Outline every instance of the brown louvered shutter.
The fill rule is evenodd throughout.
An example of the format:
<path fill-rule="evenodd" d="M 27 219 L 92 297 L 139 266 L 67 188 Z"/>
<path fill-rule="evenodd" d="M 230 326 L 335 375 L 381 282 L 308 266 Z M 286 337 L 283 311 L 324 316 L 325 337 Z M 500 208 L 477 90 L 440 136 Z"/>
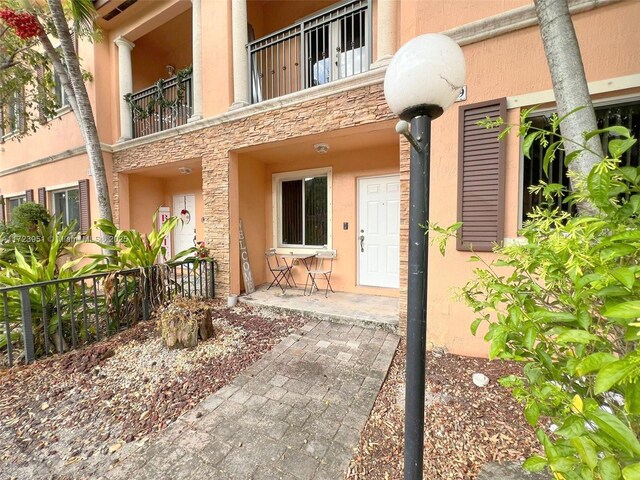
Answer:
<path fill-rule="evenodd" d="M 4 224 L 5 222 L 6 224 L 5 209 L 5 200 L 3 196 L 1 194 L 0 197 L 0 222 Z"/>
<path fill-rule="evenodd" d="M 34 202 L 34 193 L 33 189 L 30 189 L 25 191 L 25 198 L 26 202 Z"/>
<path fill-rule="evenodd" d="M 47 203 L 47 194 L 46 189 L 45 187 L 42 187 L 38 188 L 38 203 L 46 207 Z"/>
<path fill-rule="evenodd" d="M 504 232 L 504 177 L 505 147 L 504 142 L 497 140 L 499 130 L 478 126 L 477 122 L 488 117 L 495 119 L 506 116 L 506 98 L 464 106 L 460 106 L 459 131 L 458 209 L 458 221 L 463 223 L 457 239 L 457 250 L 491 251 L 495 243 L 502 243 Z"/>
<path fill-rule="evenodd" d="M 38 97 L 37 101 L 38 105 L 38 109 L 39 123 L 46 124 L 47 120 L 46 109 L 46 98 L 45 75 L 45 68 L 42 64 L 36 68 L 36 74 Z"/>
<path fill-rule="evenodd" d="M 89 187 L 89 179 L 79 180 L 79 196 L 80 218 L 80 232 L 83 236 L 88 231 L 91 226 L 90 214 Z"/>

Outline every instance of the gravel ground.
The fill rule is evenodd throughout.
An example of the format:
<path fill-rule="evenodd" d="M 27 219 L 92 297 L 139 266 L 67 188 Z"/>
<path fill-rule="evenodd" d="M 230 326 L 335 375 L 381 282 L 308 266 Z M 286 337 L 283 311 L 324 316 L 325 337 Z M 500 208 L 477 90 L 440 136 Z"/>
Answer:
<path fill-rule="evenodd" d="M 538 450 L 534 431 L 525 420 L 520 406 L 497 381 L 500 377 L 520 371 L 518 365 L 506 362 L 464 357 L 448 354 L 439 355 L 429 352 L 427 359 L 427 382 L 425 424 L 424 479 L 475 479 L 484 463 L 522 460 Z M 354 455 L 347 478 L 351 480 L 393 480 L 402 479 L 405 363 L 406 343 L 402 340 Z M 491 380 L 487 387 L 481 388 L 474 385 L 471 376 L 477 372 L 483 373 Z"/>
<path fill-rule="evenodd" d="M 114 462 L 120 449 L 125 450 L 128 443 L 145 441 L 209 395 L 223 386 L 303 322 L 301 318 L 281 315 L 243 305 L 230 309 L 216 302 L 214 320 L 223 327 L 224 334 L 187 350 L 167 349 L 162 344 L 153 322 L 142 323 L 107 340 L 78 351 L 40 361 L 34 364 L 0 372 L 0 478 L 7 479 L 73 479 L 96 478 Z"/>

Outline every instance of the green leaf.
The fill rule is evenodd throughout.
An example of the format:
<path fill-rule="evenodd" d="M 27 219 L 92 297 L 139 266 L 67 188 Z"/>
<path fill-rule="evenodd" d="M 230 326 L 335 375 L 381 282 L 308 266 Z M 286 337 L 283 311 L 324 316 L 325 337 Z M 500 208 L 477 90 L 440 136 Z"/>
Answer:
<path fill-rule="evenodd" d="M 635 464 L 628 465 L 622 469 L 622 475 L 625 480 L 640 480 L 640 463 L 633 463 Z"/>
<path fill-rule="evenodd" d="M 542 310 L 538 310 L 532 315 L 532 319 L 547 322 L 556 322 L 561 323 L 568 322 L 572 322 L 576 321 L 576 315 L 568 312 L 562 312 Z"/>
<path fill-rule="evenodd" d="M 606 262 L 635 253 L 638 249 L 632 245 L 624 244 L 620 244 L 609 247 L 603 248 L 600 253 L 601 259 Z"/>
<path fill-rule="evenodd" d="M 630 413 L 636 415 L 640 415 L 640 389 L 636 383 L 631 383 L 626 390 L 625 395 L 625 410 Z"/>
<path fill-rule="evenodd" d="M 543 457 L 534 455 L 534 456 L 528 458 L 524 461 L 523 466 L 524 469 L 530 472 L 540 472 L 544 470 L 547 465 L 547 460 Z"/>
<path fill-rule="evenodd" d="M 621 447 L 632 455 L 640 456 L 640 443 L 633 432 L 620 420 L 614 415 L 599 409 L 584 413 L 586 418 L 596 424 L 601 431 L 616 442 Z"/>
<path fill-rule="evenodd" d="M 536 139 L 543 136 L 542 132 L 536 131 L 526 135 L 522 143 L 522 148 L 523 154 L 526 158 L 531 159 L 530 151 L 532 146 Z"/>
<path fill-rule="evenodd" d="M 524 410 L 524 415 L 528 423 L 534 428 L 537 423 L 540 415 L 540 411 L 537 402 L 533 401 L 530 403 L 528 403 Z"/>
<path fill-rule="evenodd" d="M 632 289 L 635 282 L 635 269 L 628 267 L 619 268 L 611 272 L 612 276 L 630 290 Z"/>
<path fill-rule="evenodd" d="M 579 416 L 573 415 L 567 418 L 561 427 L 555 433 L 565 438 L 570 439 L 583 435 L 586 431 L 584 424 L 584 419 Z"/>
<path fill-rule="evenodd" d="M 627 138 L 631 138 L 631 133 L 626 127 L 613 125 L 615 126 L 612 126 L 600 129 L 594 130 L 585 134 L 585 140 L 589 140 L 589 139 L 604 133 L 610 133 Z"/>
<path fill-rule="evenodd" d="M 631 138 L 627 138 L 625 139 L 613 139 L 609 141 L 608 147 L 610 154 L 612 158 L 619 158 L 627 151 L 635 145 L 637 139 Z"/>
<path fill-rule="evenodd" d="M 574 457 L 569 457 L 565 456 L 563 457 L 559 457 L 550 462 L 550 467 L 553 472 L 569 472 L 573 471 L 576 465 L 579 461 Z"/>
<path fill-rule="evenodd" d="M 605 317 L 614 318 L 631 319 L 640 318 L 640 301 L 630 301 L 626 302 L 623 302 L 609 308 L 604 311 L 603 314 Z"/>
<path fill-rule="evenodd" d="M 592 372 L 597 371 L 609 364 L 616 361 L 617 357 L 612 354 L 605 352 L 599 352 L 589 355 L 581 360 L 576 369 L 576 375 L 582 376 Z"/>
<path fill-rule="evenodd" d="M 569 330 L 559 334 L 556 340 L 558 344 L 577 343 L 582 344 L 586 344 L 591 342 L 600 340 L 599 337 L 588 332 L 583 330 L 577 330 Z"/>
<path fill-rule="evenodd" d="M 533 349 L 537 335 L 537 331 L 535 327 L 531 325 L 530 325 L 525 329 L 525 334 L 523 339 L 523 343 L 524 347 L 530 350 Z"/>
<path fill-rule="evenodd" d="M 591 471 L 593 471 L 597 465 L 598 459 L 596 446 L 594 442 L 588 438 L 580 436 L 580 437 L 571 438 L 571 442 L 575 448 L 583 462 L 588 466 Z"/>
<path fill-rule="evenodd" d="M 609 205 L 609 192 L 611 185 L 610 173 L 607 171 L 600 172 L 597 168 L 593 168 L 587 178 L 587 186 L 595 205 L 602 208 Z"/>
<path fill-rule="evenodd" d="M 549 165 L 555 158 L 555 154 L 557 149 L 562 145 L 563 141 L 561 140 L 552 143 L 549 147 L 548 146 L 543 159 L 543 170 L 546 176 L 548 176 L 548 171 Z"/>
<path fill-rule="evenodd" d="M 475 336 L 480 325 L 484 319 L 485 318 L 476 318 L 472 323 L 470 328 L 472 335 L 474 335 Z"/>
<path fill-rule="evenodd" d="M 599 394 L 608 391 L 613 386 L 633 373 L 637 367 L 634 363 L 629 361 L 625 358 L 611 363 L 602 368 L 597 375 L 594 390 L 596 394 Z"/>
<path fill-rule="evenodd" d="M 601 460 L 598 466 L 599 471 L 603 480 L 618 480 L 621 476 L 621 472 L 618 463 L 614 457 L 609 456 Z"/>

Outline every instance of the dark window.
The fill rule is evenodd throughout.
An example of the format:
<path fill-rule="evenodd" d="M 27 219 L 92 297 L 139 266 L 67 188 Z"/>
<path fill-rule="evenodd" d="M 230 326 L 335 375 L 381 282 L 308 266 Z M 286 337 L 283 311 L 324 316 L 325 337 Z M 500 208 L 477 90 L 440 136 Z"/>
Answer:
<path fill-rule="evenodd" d="M 281 215 L 280 222 L 282 235 L 281 240 L 282 245 L 323 246 L 327 244 L 328 232 L 327 210 L 328 206 L 327 189 L 327 176 L 322 176 L 291 180 L 283 180 L 280 185 L 281 199 Z"/>
<path fill-rule="evenodd" d="M 524 158 L 523 165 L 523 181 L 522 186 L 523 198 L 522 221 L 526 220 L 527 214 L 531 212 L 535 206 L 539 206 L 542 201 L 541 195 L 531 193 L 528 188 L 533 185 L 537 185 L 542 181 L 549 183 L 561 183 L 569 190 L 569 180 L 567 176 L 567 169 L 564 164 L 564 152 L 557 151 L 554 159 L 549 166 L 547 176 L 543 170 L 543 160 L 546 149 L 542 146 L 540 141 L 535 141 L 531 149 L 531 158 Z M 635 138 L 640 138 L 640 102 L 636 102 L 595 108 L 596 116 L 599 130 L 610 126 L 623 126 L 629 129 Z M 623 166 L 640 166 L 640 146 L 637 142 L 624 156 L 621 160 Z M 532 118 L 533 126 L 540 128 L 550 128 L 549 121 L 545 116 Z M 607 146 L 609 141 L 612 137 L 604 134 L 601 138 L 604 153 L 608 153 Z M 549 137 L 549 145 L 560 138 L 554 137 Z M 562 204 L 559 200 L 559 205 L 566 210 L 570 208 L 567 204 Z"/>
<path fill-rule="evenodd" d="M 54 93 L 56 101 L 56 106 L 59 110 L 69 105 L 69 101 L 60 80 L 59 76 L 56 74 L 54 77 Z"/>

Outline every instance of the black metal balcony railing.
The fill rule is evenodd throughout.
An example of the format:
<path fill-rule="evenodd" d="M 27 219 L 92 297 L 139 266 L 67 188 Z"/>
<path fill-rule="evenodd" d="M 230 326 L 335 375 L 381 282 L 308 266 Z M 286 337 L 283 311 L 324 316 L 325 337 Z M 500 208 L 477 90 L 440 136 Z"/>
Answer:
<path fill-rule="evenodd" d="M 248 43 L 250 84 L 252 104 L 357 74 L 369 70 L 371 54 L 371 7 L 370 0 L 352 0 L 337 4 L 303 20 L 299 23 L 252 42 Z"/>
<path fill-rule="evenodd" d="M 132 94 L 128 99 L 131 106 L 133 126 L 133 139 L 186 124 L 192 113 L 193 106 L 192 93 L 192 76 L 190 71 L 183 74 L 179 74 L 166 80 L 162 80 L 150 87 Z"/>

